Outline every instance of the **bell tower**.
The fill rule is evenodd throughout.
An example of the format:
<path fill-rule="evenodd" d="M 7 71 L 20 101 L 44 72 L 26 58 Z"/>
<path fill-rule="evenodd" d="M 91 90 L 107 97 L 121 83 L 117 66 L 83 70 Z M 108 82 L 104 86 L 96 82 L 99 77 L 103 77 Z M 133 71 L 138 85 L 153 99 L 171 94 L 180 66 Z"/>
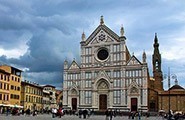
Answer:
<path fill-rule="evenodd" d="M 163 90 L 163 77 L 161 67 L 161 54 L 159 52 L 159 45 L 157 35 L 155 32 L 154 44 L 153 45 L 154 49 L 153 58 L 152 56 L 153 66 L 153 76 L 155 80 L 154 84 L 154 88 L 161 91 Z"/>

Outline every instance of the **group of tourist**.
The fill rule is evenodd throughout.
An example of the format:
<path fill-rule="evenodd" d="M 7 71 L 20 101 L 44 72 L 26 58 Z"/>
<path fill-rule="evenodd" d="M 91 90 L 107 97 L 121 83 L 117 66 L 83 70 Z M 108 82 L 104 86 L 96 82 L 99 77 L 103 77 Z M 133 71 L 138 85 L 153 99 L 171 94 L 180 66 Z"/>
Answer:
<path fill-rule="evenodd" d="M 54 118 L 58 116 L 60 119 L 62 115 L 63 117 L 64 113 L 64 112 L 62 108 L 56 109 L 58 108 L 52 108 L 51 113 L 52 111 L 52 118 Z"/>

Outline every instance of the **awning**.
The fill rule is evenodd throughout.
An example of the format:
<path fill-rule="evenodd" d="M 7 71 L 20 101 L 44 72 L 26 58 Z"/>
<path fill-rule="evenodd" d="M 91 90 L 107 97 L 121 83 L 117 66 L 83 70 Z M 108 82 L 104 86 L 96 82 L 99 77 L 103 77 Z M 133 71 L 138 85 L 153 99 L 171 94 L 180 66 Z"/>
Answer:
<path fill-rule="evenodd" d="M 18 105 L 14 105 L 14 107 L 19 108 L 23 108 L 23 106 Z"/>
<path fill-rule="evenodd" d="M 5 104 L 0 104 L 0 106 L 3 106 Z"/>
<path fill-rule="evenodd" d="M 17 105 L 5 104 L 0 104 L 0 106 L 9 107 L 10 107 L 23 108 L 23 106 Z"/>

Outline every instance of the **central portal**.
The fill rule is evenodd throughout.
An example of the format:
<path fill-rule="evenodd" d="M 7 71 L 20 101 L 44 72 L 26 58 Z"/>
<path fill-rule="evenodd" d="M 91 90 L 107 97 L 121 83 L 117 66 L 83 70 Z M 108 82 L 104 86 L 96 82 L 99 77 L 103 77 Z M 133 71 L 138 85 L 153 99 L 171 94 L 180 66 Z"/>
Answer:
<path fill-rule="evenodd" d="M 131 111 L 137 111 L 137 98 L 131 98 Z"/>
<path fill-rule="evenodd" d="M 107 95 L 105 94 L 101 94 L 99 97 L 99 110 L 102 111 L 106 110 L 107 108 Z"/>
<path fill-rule="evenodd" d="M 77 98 L 72 98 L 72 110 L 77 110 Z"/>

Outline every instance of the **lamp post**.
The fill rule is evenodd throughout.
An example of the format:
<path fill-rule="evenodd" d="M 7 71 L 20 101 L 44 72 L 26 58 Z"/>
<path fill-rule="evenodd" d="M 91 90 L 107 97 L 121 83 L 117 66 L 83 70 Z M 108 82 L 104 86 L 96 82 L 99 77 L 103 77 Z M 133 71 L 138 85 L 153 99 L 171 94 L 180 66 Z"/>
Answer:
<path fill-rule="evenodd" d="M 171 108 L 170 99 L 170 89 L 171 83 L 170 85 L 171 77 L 173 78 L 171 79 L 176 79 L 177 78 L 175 74 L 171 74 L 170 72 L 170 68 L 168 66 L 168 98 L 169 102 L 168 100 L 169 105 L 168 103 L 169 107 L 168 105 L 169 113 L 168 120 L 171 120 L 172 114 L 171 116 L 170 106 Z"/>
<path fill-rule="evenodd" d="M 168 68 L 168 85 L 169 97 L 168 95 L 169 99 L 169 115 L 168 119 L 171 120 L 171 116 L 170 105 L 170 68 Z"/>

